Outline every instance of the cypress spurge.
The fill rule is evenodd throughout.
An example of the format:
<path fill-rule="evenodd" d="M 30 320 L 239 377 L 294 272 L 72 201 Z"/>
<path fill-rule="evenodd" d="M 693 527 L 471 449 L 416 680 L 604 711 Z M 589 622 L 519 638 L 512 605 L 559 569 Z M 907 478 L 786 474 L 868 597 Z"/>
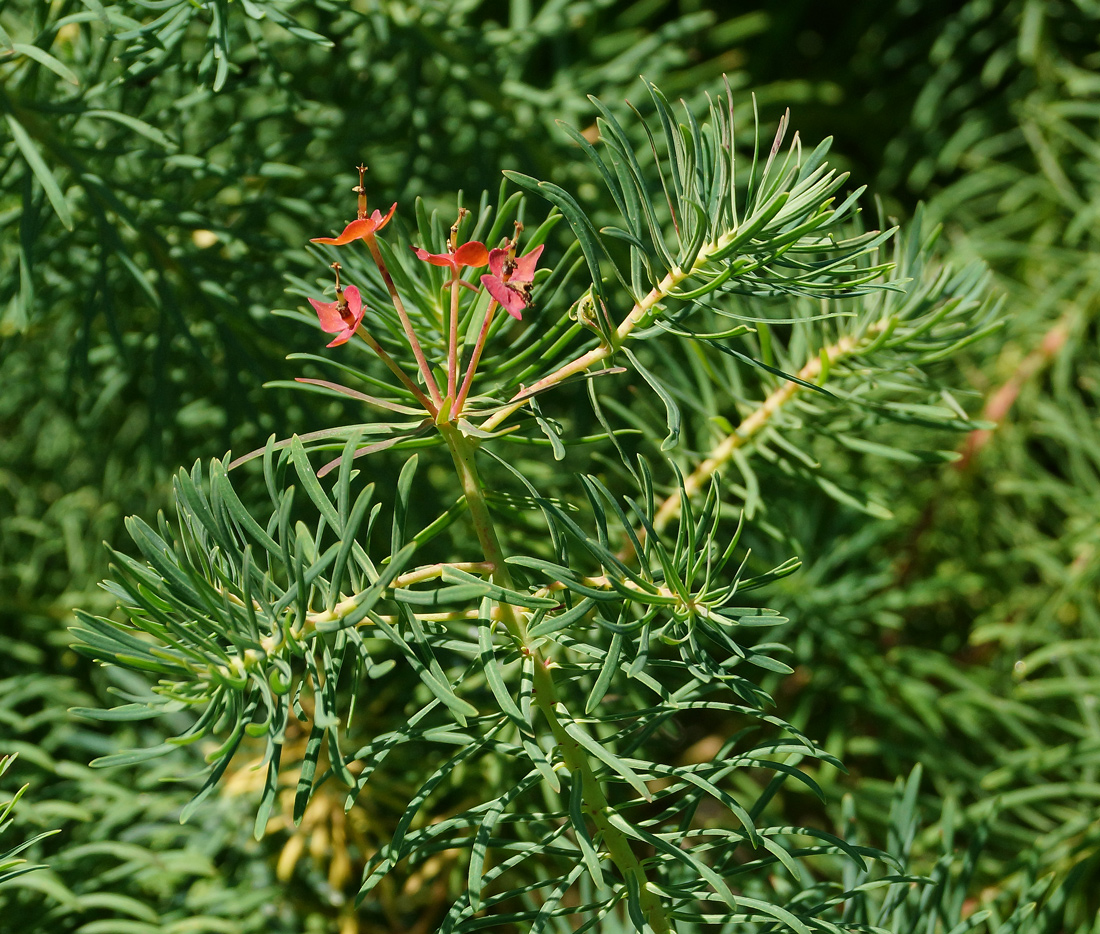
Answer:
<path fill-rule="evenodd" d="M 211 769 L 184 817 L 217 785 L 248 737 L 265 743 L 256 836 L 264 835 L 284 772 L 296 777 L 295 821 L 321 787 L 346 789 L 346 806 L 401 798 L 384 840 L 361 853 L 360 914 L 371 917 L 380 881 L 439 857 L 452 868 L 449 910 L 432 922 L 439 929 L 691 931 L 757 925 L 766 930 L 862 930 L 843 910 L 844 888 L 821 895 L 819 875 L 906 887 L 895 858 L 812 827 L 781 821 L 770 806 L 785 785 L 821 794 L 814 774 L 843 764 L 787 722 L 758 682 L 764 673 L 789 673 L 790 648 L 766 639 L 783 620 L 749 593 L 799 567 L 795 556 L 775 567 L 757 566 L 743 545 L 744 513 L 767 509 L 767 472 L 807 459 L 795 434 L 844 411 L 865 427 L 887 418 L 945 430 L 973 427 L 934 378 L 939 362 L 998 326 L 981 270 L 947 271 L 930 259 L 935 234 L 861 226 L 857 190 L 827 164 L 828 140 L 810 151 L 786 142 L 787 116 L 769 147 L 741 153 L 730 101 L 717 98 L 702 123 L 649 87 L 653 117 L 625 126 L 599 102 L 599 144 L 569 130 L 609 189 L 610 206 L 593 216 L 561 187 L 509 172 L 496 205 L 460 206 L 452 226 L 419 205 L 369 213 L 362 166 L 356 215 L 337 237 L 316 237 L 336 271 L 335 295 L 306 295 L 316 313 L 294 310 L 307 343 L 334 333 L 333 356 L 295 355 L 336 377 L 303 376 L 295 385 L 361 406 L 361 421 L 293 437 L 177 475 L 175 522 L 129 520 L 140 558 L 119 554 L 112 584 L 126 620 L 81 616 L 80 649 L 99 661 L 149 674 L 149 692 L 94 716 L 111 721 L 190 712 L 189 726 L 159 746 L 105 758 L 100 764 L 140 761 L 201 740 Z M 230 476 L 261 467 L 269 505 L 246 506 Z M 688 743 L 700 724 L 721 723 L 722 743 L 702 754 Z M 309 735 L 287 761 L 288 733 Z M 416 243 L 403 243 L 399 228 L 415 219 Z M 820 478 L 843 499 L 844 478 Z"/>

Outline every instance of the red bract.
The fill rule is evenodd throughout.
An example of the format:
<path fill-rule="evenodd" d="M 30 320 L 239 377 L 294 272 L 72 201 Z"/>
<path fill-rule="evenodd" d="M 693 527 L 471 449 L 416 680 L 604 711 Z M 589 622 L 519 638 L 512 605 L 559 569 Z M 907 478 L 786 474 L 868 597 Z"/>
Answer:
<path fill-rule="evenodd" d="M 338 335 L 326 346 L 331 347 L 339 345 L 349 340 L 358 328 L 365 312 L 359 290 L 354 286 L 349 286 L 344 290 L 337 290 L 337 301 L 325 303 L 309 297 L 309 301 L 317 313 L 323 331 Z"/>
<path fill-rule="evenodd" d="M 521 321 L 521 311 L 531 303 L 531 286 L 537 262 L 545 246 L 541 245 L 525 255 L 509 263 L 509 250 L 495 249 L 490 252 L 488 261 L 490 274 L 481 276 L 481 281 L 489 294 L 514 318 Z"/>
<path fill-rule="evenodd" d="M 333 245 L 342 245 L 372 235 L 386 225 L 392 217 L 397 206 L 395 202 L 384 217 L 376 209 L 370 217 L 362 218 L 350 222 L 339 236 L 335 238 L 312 238 L 310 242 L 314 242 Z"/>
<path fill-rule="evenodd" d="M 490 254 L 484 244 L 478 241 L 470 241 L 457 248 L 453 253 L 431 254 L 421 248 L 412 248 L 418 258 L 435 266 L 448 267 L 456 271 L 464 267 L 478 267 L 485 266 L 490 260 Z"/>

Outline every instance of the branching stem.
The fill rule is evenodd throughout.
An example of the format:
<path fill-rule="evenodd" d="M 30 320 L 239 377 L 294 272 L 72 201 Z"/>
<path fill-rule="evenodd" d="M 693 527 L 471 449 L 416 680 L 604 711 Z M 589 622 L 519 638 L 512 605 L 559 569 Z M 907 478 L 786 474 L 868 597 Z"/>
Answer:
<path fill-rule="evenodd" d="M 558 711 L 566 712 L 558 700 L 551 664 L 538 647 L 532 646 L 524 618 L 510 604 L 498 603 L 499 617 L 508 632 L 533 660 L 534 700 L 549 726 L 570 774 L 580 781 L 585 810 L 605 845 L 612 861 L 624 878 L 633 878 L 637 884 L 642 911 L 655 934 L 671 934 L 674 930 L 659 897 L 650 887 L 643 868 L 626 835 L 608 820 L 612 809 L 587 755 L 576 740 L 567 734 Z M 490 514 L 474 458 L 475 446 L 453 423 L 440 424 L 440 430 L 451 452 L 470 512 L 472 521 L 487 563 L 492 569 L 492 581 L 507 589 L 514 589 L 505 557 Z"/>
<path fill-rule="evenodd" d="M 604 344 L 586 353 L 521 391 L 522 399 L 514 400 L 485 420 L 480 427 L 488 432 L 494 430 L 525 403 L 526 399 L 544 389 L 582 372 L 599 363 L 616 352 L 635 328 L 639 325 L 660 301 L 667 297 L 679 284 L 691 274 L 691 270 L 684 271 L 678 267 L 672 270 L 643 298 L 638 301 L 614 332 L 612 346 Z"/>

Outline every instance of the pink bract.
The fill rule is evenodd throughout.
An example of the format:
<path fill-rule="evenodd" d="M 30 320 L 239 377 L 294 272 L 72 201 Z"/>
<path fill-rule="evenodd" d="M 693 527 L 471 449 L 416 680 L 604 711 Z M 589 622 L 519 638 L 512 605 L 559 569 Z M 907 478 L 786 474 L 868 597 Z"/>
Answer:
<path fill-rule="evenodd" d="M 364 316 L 365 310 L 359 290 L 354 286 L 349 286 L 339 294 L 336 301 L 325 303 L 312 298 L 308 299 L 318 315 L 322 331 L 338 335 L 326 346 L 331 347 L 345 343 L 353 336 Z"/>
<path fill-rule="evenodd" d="M 489 295 L 499 303 L 514 318 L 521 320 L 521 311 L 530 304 L 530 286 L 533 281 L 536 265 L 545 245 L 540 245 L 523 256 L 516 258 L 514 268 L 508 278 L 504 279 L 504 270 L 508 255 L 508 250 L 495 249 L 490 252 L 488 261 L 490 274 L 481 276 L 481 281 Z"/>

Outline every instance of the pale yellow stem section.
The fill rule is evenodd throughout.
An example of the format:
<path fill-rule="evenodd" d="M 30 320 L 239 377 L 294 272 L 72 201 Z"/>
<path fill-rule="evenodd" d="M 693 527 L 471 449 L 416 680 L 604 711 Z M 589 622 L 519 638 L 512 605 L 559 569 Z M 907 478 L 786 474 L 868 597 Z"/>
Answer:
<path fill-rule="evenodd" d="M 787 380 L 770 394 L 751 414 L 744 418 L 735 431 L 721 441 L 684 481 L 684 490 L 690 498 L 699 492 L 703 485 L 733 457 L 734 453 L 754 438 L 771 420 L 777 412 L 805 387 L 792 380 Z M 806 363 L 795 375 L 804 382 L 813 383 L 819 379 L 826 358 L 830 366 L 851 355 L 871 342 L 887 325 L 887 320 L 880 320 L 859 337 L 847 336 L 825 348 L 823 352 Z M 660 506 L 654 518 L 654 529 L 661 531 L 680 514 L 682 492 L 675 490 Z"/>
<path fill-rule="evenodd" d="M 491 573 L 493 568 L 488 562 L 454 562 L 452 563 L 441 563 L 423 566 L 397 576 L 390 587 L 398 588 L 440 577 L 446 568 L 454 568 L 474 575 Z"/>

